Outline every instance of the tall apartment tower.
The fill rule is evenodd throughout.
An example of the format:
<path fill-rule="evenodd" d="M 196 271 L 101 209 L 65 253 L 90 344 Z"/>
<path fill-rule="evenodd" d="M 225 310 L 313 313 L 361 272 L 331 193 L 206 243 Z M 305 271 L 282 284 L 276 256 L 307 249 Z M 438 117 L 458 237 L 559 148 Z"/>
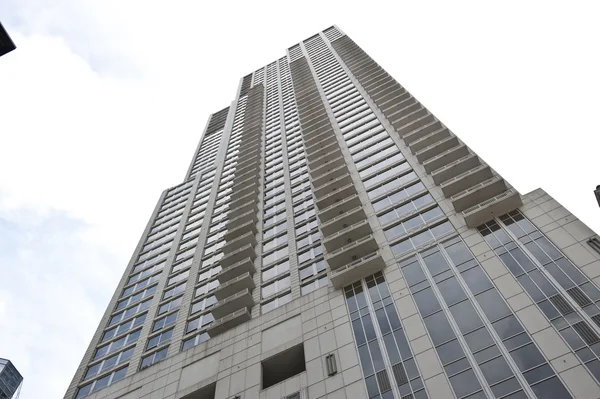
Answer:
<path fill-rule="evenodd" d="M 0 358 L 0 399 L 18 399 L 24 378 L 22 376 L 11 361 L 7 359 Z"/>
<path fill-rule="evenodd" d="M 600 398 L 600 243 L 593 232 L 541 189 L 522 196 L 349 38 L 334 26 L 289 48 L 286 55 L 242 78 L 231 106 L 211 115 L 182 184 L 164 191 L 64 398 L 117 399 L 293 399 Z"/>
<path fill-rule="evenodd" d="M 14 43 L 6 31 L 1 23 L 0 24 L 0 56 L 2 56 L 17 48 L 16 47 Z"/>

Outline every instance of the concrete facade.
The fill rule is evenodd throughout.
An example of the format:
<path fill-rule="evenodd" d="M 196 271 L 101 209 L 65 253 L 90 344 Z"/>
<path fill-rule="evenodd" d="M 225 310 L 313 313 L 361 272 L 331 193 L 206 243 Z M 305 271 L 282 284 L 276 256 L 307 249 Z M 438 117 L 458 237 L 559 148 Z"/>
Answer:
<path fill-rule="evenodd" d="M 600 398 L 600 356 L 600 255 L 589 242 L 597 235 L 541 189 L 521 196 L 335 26 L 289 48 L 288 55 L 241 79 L 233 105 L 212 115 L 183 182 L 162 195 L 77 372 L 64 398 L 129 399 L 432 398 Z M 301 368 L 286 378 L 270 375 L 273 358 L 282 372 L 300 358 Z M 118 343 L 130 334 L 139 334 L 130 342 Z M 146 296 L 135 297 L 153 287 Z"/>

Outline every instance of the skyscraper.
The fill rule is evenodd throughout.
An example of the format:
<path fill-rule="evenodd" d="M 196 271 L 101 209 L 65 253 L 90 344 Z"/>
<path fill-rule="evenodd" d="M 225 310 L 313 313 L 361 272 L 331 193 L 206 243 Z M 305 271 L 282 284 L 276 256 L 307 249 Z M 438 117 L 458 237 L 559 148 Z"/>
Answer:
<path fill-rule="evenodd" d="M 4 55 L 13 50 L 17 48 L 16 47 L 8 34 L 0 22 L 0 56 Z"/>
<path fill-rule="evenodd" d="M 211 115 L 182 184 L 164 191 L 64 398 L 185 399 L 450 398 L 600 398 L 600 246 L 594 233 L 541 189 L 522 196 L 335 26 L 290 47 L 285 56 L 242 78 L 231 106 Z"/>
<path fill-rule="evenodd" d="M 17 399 L 19 395 L 21 386 L 23 381 L 23 377 L 18 371 L 10 360 L 6 359 L 0 358 L 0 399 Z"/>

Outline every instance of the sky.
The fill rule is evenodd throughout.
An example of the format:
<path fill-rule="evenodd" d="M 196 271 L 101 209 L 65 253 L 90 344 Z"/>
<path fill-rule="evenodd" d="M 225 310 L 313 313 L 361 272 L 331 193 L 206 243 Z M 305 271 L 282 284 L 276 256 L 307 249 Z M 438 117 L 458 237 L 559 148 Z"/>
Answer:
<path fill-rule="evenodd" d="M 1 0 L 0 19 L 18 48 L 0 59 L 0 357 L 11 358 L 25 378 L 21 399 L 62 398 L 163 189 L 181 183 L 209 114 L 230 105 L 241 77 L 285 55 L 285 49 L 335 23 L 522 194 L 542 187 L 590 227 L 600 232 L 600 212 L 592 191 L 600 181 L 598 149 L 600 138 L 597 118 L 600 102 L 599 2 L 592 1 L 403 1 L 304 1 L 291 4 L 279 1 L 223 1 L 219 2 L 131 0 Z"/>

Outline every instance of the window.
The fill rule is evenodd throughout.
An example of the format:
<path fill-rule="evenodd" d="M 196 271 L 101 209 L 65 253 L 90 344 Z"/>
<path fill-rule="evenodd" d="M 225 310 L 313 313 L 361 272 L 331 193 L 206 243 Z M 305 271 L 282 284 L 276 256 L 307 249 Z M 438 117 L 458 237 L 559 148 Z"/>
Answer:
<path fill-rule="evenodd" d="M 214 281 L 210 281 L 205 284 L 198 287 L 195 292 L 195 297 L 197 297 L 205 294 L 215 289 L 219 286 L 219 281 L 217 280 L 212 280 Z"/>
<path fill-rule="evenodd" d="M 124 367 L 109 374 L 93 382 L 83 386 L 79 389 L 75 399 L 79 399 L 110 385 L 115 382 L 119 381 L 125 377 L 127 371 L 127 367 Z"/>
<path fill-rule="evenodd" d="M 189 269 L 184 272 L 176 275 L 172 277 L 170 277 L 167 283 L 167 286 L 180 282 L 187 279 L 189 277 L 190 271 Z"/>
<path fill-rule="evenodd" d="M 118 339 L 114 341 L 109 344 L 97 348 L 96 352 L 92 360 L 96 360 L 109 354 L 117 351 L 127 345 L 131 344 L 136 341 L 139 337 L 141 330 L 137 330 L 137 331 L 130 333 L 125 336 Z"/>
<path fill-rule="evenodd" d="M 261 362 L 262 370 L 262 388 L 265 389 L 281 382 L 296 375 L 306 371 L 306 367 L 304 355 L 304 349 L 303 344 L 301 344 L 279 353 Z"/>
<path fill-rule="evenodd" d="M 272 252 L 264 256 L 263 257 L 263 265 L 267 265 L 272 263 L 285 257 L 288 256 L 288 247 L 286 246 L 282 248 Z"/>
<path fill-rule="evenodd" d="M 314 219 L 300 226 L 296 226 L 296 235 L 299 236 L 305 233 L 317 228 L 318 227 L 318 223 L 316 219 Z"/>
<path fill-rule="evenodd" d="M 201 270 L 198 277 L 198 282 L 201 282 L 209 279 L 212 277 L 216 276 L 222 269 L 220 265 L 215 267 Z"/>
<path fill-rule="evenodd" d="M 150 277 L 135 284 L 123 290 L 121 297 L 124 297 L 142 289 L 151 284 L 159 280 L 160 279 L 160 275 L 158 273 L 157 275 Z"/>
<path fill-rule="evenodd" d="M 415 172 L 412 171 L 405 174 L 387 182 L 379 186 L 368 191 L 368 195 L 371 200 L 378 197 L 381 195 L 392 192 L 405 185 L 419 181 Z"/>
<path fill-rule="evenodd" d="M 190 338 L 183 341 L 182 347 L 182 351 L 184 351 L 203 342 L 207 341 L 210 337 L 208 333 L 204 332 L 201 333 L 196 335 Z"/>
<path fill-rule="evenodd" d="M 325 261 L 322 259 L 316 262 L 306 265 L 299 269 L 299 274 L 302 281 L 318 274 L 326 269 Z"/>
<path fill-rule="evenodd" d="M 172 325 L 176 322 L 178 314 L 178 312 L 174 312 L 176 313 L 173 313 L 156 320 L 153 325 L 152 330 L 152 332 L 155 332 L 163 328 L 164 328 L 168 327 Z"/>
<path fill-rule="evenodd" d="M 284 211 L 280 213 L 264 219 L 264 224 L 265 228 L 270 226 L 278 222 L 283 221 L 286 217 L 285 211 Z"/>
<path fill-rule="evenodd" d="M 210 325 L 215 319 L 211 313 L 207 313 L 203 315 L 201 315 L 201 316 L 191 320 L 187 323 L 185 332 L 186 334 L 198 329 L 203 328 L 206 326 Z"/>
<path fill-rule="evenodd" d="M 173 329 L 169 330 L 161 333 L 150 338 L 149 339 L 147 344 L 146 349 L 147 350 L 154 348 L 170 341 L 171 338 L 173 333 Z"/>
<path fill-rule="evenodd" d="M 112 316 L 109 322 L 109 326 L 113 325 L 131 317 L 138 313 L 142 312 L 148 308 L 151 300 L 149 299 L 134 306 L 122 312 Z"/>
<path fill-rule="evenodd" d="M 119 365 L 128 361 L 131 357 L 135 348 L 136 347 L 132 347 L 119 353 L 89 367 L 84 377 L 84 381 L 94 377 L 99 374 L 103 373 Z"/>
<path fill-rule="evenodd" d="M 290 277 L 289 276 L 279 279 L 262 287 L 262 298 L 266 298 L 273 295 L 278 292 L 282 291 L 290 287 Z"/>
<path fill-rule="evenodd" d="M 398 257 L 424 245 L 453 231 L 454 230 L 452 226 L 449 222 L 443 222 L 441 224 L 418 233 L 411 237 L 397 243 L 391 246 L 393 253 Z"/>
<path fill-rule="evenodd" d="M 309 245 L 317 243 L 320 239 L 320 235 L 319 231 L 315 231 L 317 232 L 312 233 L 297 241 L 297 249 L 301 249 Z"/>
<path fill-rule="evenodd" d="M 309 293 L 319 288 L 327 286 L 329 281 L 327 277 L 328 276 L 325 276 L 318 279 L 316 279 L 309 283 L 301 286 L 301 295 L 304 295 Z"/>
<path fill-rule="evenodd" d="M 168 350 L 168 346 L 156 352 L 142 358 L 140 369 L 141 370 L 142 370 L 160 361 L 166 359 Z"/>
<path fill-rule="evenodd" d="M 313 259 L 321 255 L 323 252 L 322 246 L 319 245 L 308 250 L 300 253 L 298 255 L 298 263 L 301 264 L 311 259 Z"/>
<path fill-rule="evenodd" d="M 288 239 L 287 234 L 282 235 L 274 238 L 270 240 L 264 242 L 263 247 L 263 252 L 267 252 L 271 250 L 280 245 L 287 243 Z"/>
<path fill-rule="evenodd" d="M 176 286 L 172 288 L 165 291 L 164 290 L 163 299 L 167 299 L 178 294 L 183 292 L 185 289 L 187 282 L 184 283 Z"/>
<path fill-rule="evenodd" d="M 177 298 L 163 304 L 159 306 L 157 314 L 159 315 L 173 310 L 178 309 L 181 304 L 183 297 L 184 296 L 181 296 Z"/>
<path fill-rule="evenodd" d="M 198 302 L 193 303 L 191 309 L 190 314 L 194 314 L 209 308 L 213 306 L 217 301 L 216 296 L 215 298 L 214 294 L 203 299 Z"/>
<path fill-rule="evenodd" d="M 100 341 L 101 343 L 105 342 L 134 328 L 139 326 L 144 323 L 147 313 L 145 313 L 125 323 L 119 325 L 108 330 L 104 332 Z"/>
<path fill-rule="evenodd" d="M 408 198 L 416 194 L 425 190 L 425 186 L 420 181 L 415 184 L 413 184 L 405 188 L 387 195 L 377 201 L 373 202 L 374 209 L 377 211 L 384 209 L 392 205 L 398 204 L 404 201 Z"/>
<path fill-rule="evenodd" d="M 285 304 L 289 303 L 291 300 L 291 292 L 280 297 L 278 297 L 270 301 L 268 301 L 263 304 L 261 308 L 262 313 L 265 313 Z"/>
<path fill-rule="evenodd" d="M 265 269 L 263 269 L 262 274 L 262 281 L 267 281 L 271 279 L 288 271 L 289 271 L 289 260 L 286 259 L 286 260 L 275 265 L 269 267 Z"/>

